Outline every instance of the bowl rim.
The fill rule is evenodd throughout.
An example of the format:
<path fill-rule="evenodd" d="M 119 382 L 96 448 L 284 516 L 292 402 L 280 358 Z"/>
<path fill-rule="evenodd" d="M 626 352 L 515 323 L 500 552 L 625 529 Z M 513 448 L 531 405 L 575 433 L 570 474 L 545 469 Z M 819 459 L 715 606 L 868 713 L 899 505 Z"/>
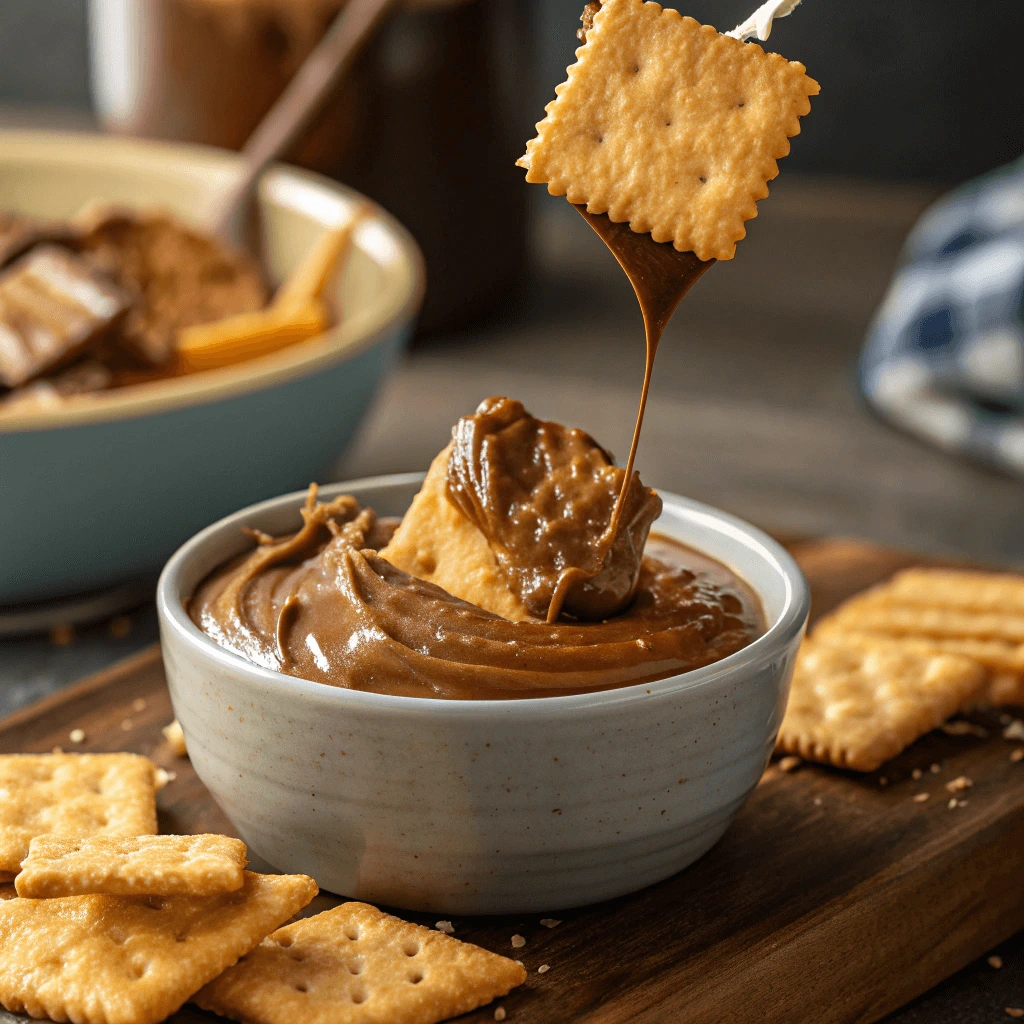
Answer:
<path fill-rule="evenodd" d="M 358 204 L 367 203 L 374 212 L 355 229 L 354 242 L 375 262 L 390 270 L 397 284 L 383 293 L 385 299 L 365 317 L 340 323 L 308 341 L 234 365 L 187 375 L 125 386 L 95 395 L 71 396 L 57 408 L 8 413 L 0 417 L 0 436 L 136 418 L 214 402 L 271 388 L 310 375 L 367 351 L 409 323 L 415 316 L 425 292 L 425 263 L 414 237 L 395 217 L 354 189 L 314 172 L 280 163 L 271 166 L 259 180 L 259 199 L 306 212 L 326 227 L 342 222 Z M 100 133 L 27 129 L 0 129 L 0 167 L 44 161 L 55 166 L 105 168 L 112 165 L 148 168 L 186 167 L 185 177 L 208 179 L 213 195 L 221 181 L 228 181 L 242 160 L 236 153 L 205 145 L 119 137 Z M 324 215 L 333 206 L 333 217 Z"/>
<path fill-rule="evenodd" d="M 305 500 L 306 491 L 297 491 L 251 505 L 215 522 L 184 543 L 167 562 L 157 584 L 156 601 L 162 639 L 165 630 L 173 630 L 176 638 L 204 658 L 286 697 L 300 694 L 327 704 L 347 703 L 361 709 L 405 717 L 431 715 L 492 720 L 501 716 L 545 720 L 554 714 L 596 709 L 703 688 L 727 675 L 752 673 L 782 652 L 805 628 L 810 606 L 810 589 L 799 566 L 785 548 L 763 531 L 741 519 L 704 503 L 669 492 L 659 491 L 665 506 L 740 540 L 779 574 L 783 581 L 785 595 L 782 609 L 767 631 L 746 647 L 712 664 L 649 682 L 580 694 L 502 699 L 449 699 L 385 694 L 331 686 L 259 667 L 217 644 L 191 621 L 178 595 L 178 580 L 192 562 L 195 550 L 216 535 L 236 530 L 252 516 L 292 504 L 298 509 Z M 329 497 L 359 488 L 397 488 L 421 484 L 426 473 L 416 472 L 363 478 L 322 486 L 320 496 Z"/>

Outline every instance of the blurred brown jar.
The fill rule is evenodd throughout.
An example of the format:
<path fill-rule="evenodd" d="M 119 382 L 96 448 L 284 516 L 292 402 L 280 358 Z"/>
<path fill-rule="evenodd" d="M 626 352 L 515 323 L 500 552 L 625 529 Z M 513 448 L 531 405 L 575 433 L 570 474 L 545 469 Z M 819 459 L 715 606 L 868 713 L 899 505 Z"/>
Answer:
<path fill-rule="evenodd" d="M 291 161 L 356 187 L 381 203 L 408 226 L 425 250 L 429 285 L 420 328 L 425 332 L 448 330 L 494 310 L 521 282 L 526 268 L 526 190 L 514 165 L 529 131 L 529 14 L 526 0 L 407 0 L 384 23 Z M 128 134 L 240 148 L 342 6 L 345 0 L 90 0 L 93 98 L 107 128 Z"/>

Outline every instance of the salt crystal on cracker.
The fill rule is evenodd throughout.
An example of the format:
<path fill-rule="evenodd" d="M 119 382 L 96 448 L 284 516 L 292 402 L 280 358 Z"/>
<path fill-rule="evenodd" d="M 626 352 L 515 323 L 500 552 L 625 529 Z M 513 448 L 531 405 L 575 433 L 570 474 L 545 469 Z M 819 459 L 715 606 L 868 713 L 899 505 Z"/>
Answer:
<path fill-rule="evenodd" d="M 0 1003 L 10 1011 L 85 1024 L 155 1024 L 179 1008 L 192 994 L 227 968 L 312 899 L 318 890 L 312 879 L 302 875 L 271 876 L 246 873 L 244 886 L 235 892 L 205 897 L 133 897 L 94 895 L 41 900 L 17 899 L 0 902 Z"/>
<path fill-rule="evenodd" d="M 789 154 L 789 138 L 800 132 L 799 118 L 810 111 L 809 96 L 819 93 L 819 85 L 807 76 L 803 65 L 721 34 L 657 3 L 640 0 L 606 0 L 597 13 L 564 83 L 560 85 L 519 165 L 527 169 L 527 181 L 547 183 L 549 192 L 618 222 L 628 222 L 633 232 L 650 233 L 656 242 L 672 241 L 677 251 L 693 250 L 700 259 L 732 259 L 737 241 L 745 236 L 744 222 L 757 214 L 756 201 L 768 195 L 767 183 L 778 174 L 777 160 Z"/>
<path fill-rule="evenodd" d="M 102 835 L 119 836 L 149 835 L 157 831 L 155 800 L 155 765 L 148 759 L 135 753 L 94 754 L 0 755 L 0 871 L 17 872 L 28 853 L 31 839 L 41 835 L 78 836 Z"/>
<path fill-rule="evenodd" d="M 239 889 L 243 884 L 247 853 L 245 844 L 240 840 L 218 835 L 124 837 L 97 836 L 83 839 L 43 836 L 33 839 L 28 854 L 15 881 L 20 897 L 45 898 L 90 894 L 139 895 L 207 895 Z"/>
<path fill-rule="evenodd" d="M 192 1000 L 203 1008 L 247 1024 L 375 1024 L 431 1024 L 470 1011 L 506 993 L 526 979 L 526 971 L 511 960 L 433 930 L 399 920 L 363 903 L 349 903 L 287 926 L 267 937 L 246 959 L 209 984 Z"/>
<path fill-rule="evenodd" d="M 841 644 L 838 640 L 827 643 L 806 641 L 798 657 L 787 710 L 779 735 L 778 749 L 813 760 L 861 771 L 872 771 L 975 699 L 987 680 L 983 669 L 970 659 L 948 655 L 918 655 L 883 643 L 874 648 Z"/>

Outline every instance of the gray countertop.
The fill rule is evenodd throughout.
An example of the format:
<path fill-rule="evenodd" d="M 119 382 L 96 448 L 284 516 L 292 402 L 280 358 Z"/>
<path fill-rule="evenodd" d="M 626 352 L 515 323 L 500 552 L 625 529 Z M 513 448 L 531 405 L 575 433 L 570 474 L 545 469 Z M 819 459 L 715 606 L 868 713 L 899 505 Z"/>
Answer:
<path fill-rule="evenodd" d="M 658 360 L 638 467 L 647 482 L 719 505 L 769 528 L 798 532 L 854 535 L 924 551 L 950 553 L 996 564 L 1024 564 L 1024 536 L 1020 523 L 1024 484 L 946 456 L 880 424 L 860 405 L 855 386 L 855 362 L 864 331 L 882 294 L 907 229 L 931 195 L 916 189 L 794 178 L 780 180 L 732 264 L 714 267 L 688 297 L 666 335 Z M 447 440 L 452 423 L 489 394 L 510 394 L 537 414 L 582 426 L 618 454 L 628 449 L 643 365 L 641 322 L 628 284 L 603 246 L 567 205 L 544 197 L 536 218 L 534 284 L 488 325 L 417 345 L 385 386 L 351 449 L 331 474 L 336 479 L 423 468 Z M 155 613 L 144 606 L 131 614 L 131 633 L 117 639 L 105 623 L 82 629 L 67 647 L 40 637 L 0 640 L 0 712 L 5 714 L 156 640 Z M 890 1024 L 956 1024 L 1008 1020 L 1003 1008 L 1024 1006 L 1024 936 L 1000 948 L 1003 969 L 992 969 L 983 958 L 889 1019 Z"/>

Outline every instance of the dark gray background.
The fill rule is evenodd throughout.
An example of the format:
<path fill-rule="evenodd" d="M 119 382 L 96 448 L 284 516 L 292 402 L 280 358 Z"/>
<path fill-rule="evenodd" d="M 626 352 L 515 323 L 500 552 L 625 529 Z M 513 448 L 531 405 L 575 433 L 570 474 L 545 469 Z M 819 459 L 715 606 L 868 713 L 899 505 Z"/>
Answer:
<path fill-rule="evenodd" d="M 807 0 L 791 18 L 777 24 L 768 44 L 803 62 L 826 85 L 787 169 L 945 183 L 959 181 L 1018 156 L 1024 149 L 1024 78 L 1021 74 L 1019 42 L 1024 36 L 1024 1 L 1012 0 Z M 28 103 L 87 109 L 89 104 L 87 60 L 87 0 L 1 0 L 0 5 L 0 104 Z M 537 63 L 531 77 L 539 108 L 572 59 L 575 28 L 583 0 L 533 0 L 537 42 Z M 725 31 L 755 8 L 757 0 L 677 0 L 679 10 Z"/>

